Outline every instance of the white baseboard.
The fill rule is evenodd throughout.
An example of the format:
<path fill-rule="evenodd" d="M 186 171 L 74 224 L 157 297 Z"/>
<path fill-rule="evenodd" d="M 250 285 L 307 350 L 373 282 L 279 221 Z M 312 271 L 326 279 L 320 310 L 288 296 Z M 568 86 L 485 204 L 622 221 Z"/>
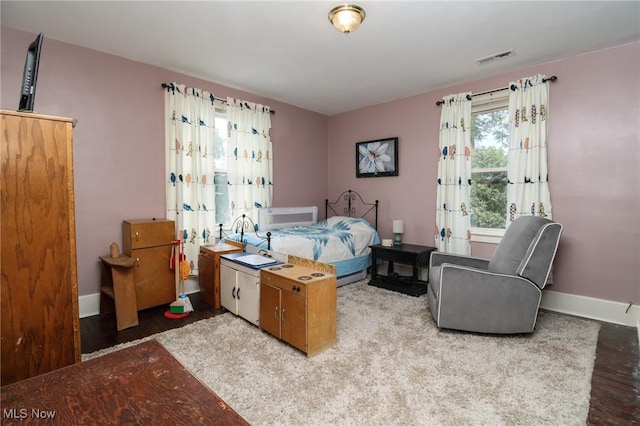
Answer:
<path fill-rule="evenodd" d="M 96 293 L 92 294 L 79 296 L 79 314 L 80 318 L 83 318 L 100 314 L 99 313 L 100 305 L 100 293 Z M 184 282 L 185 288 L 185 294 L 191 294 L 199 291 L 199 284 L 197 278 L 190 278 Z"/>
<path fill-rule="evenodd" d="M 634 327 L 638 327 L 640 339 L 640 305 L 631 305 L 624 303 L 558 292 L 550 290 L 544 290 L 540 308 L 548 310 L 602 321 L 617 324 Z"/>
<path fill-rule="evenodd" d="M 83 318 L 91 316 L 98 315 L 100 306 L 100 293 L 95 293 L 93 294 L 79 296 L 79 314 L 80 318 Z"/>
<path fill-rule="evenodd" d="M 617 324 L 638 328 L 638 336 L 640 341 L 640 306 L 636 305 L 628 306 L 628 304 L 583 296 L 564 293 L 544 289 L 540 308 L 556 312 Z M 100 294 L 96 293 L 79 297 L 79 307 L 80 319 L 99 314 Z M 199 285 L 196 278 L 191 278 L 185 282 L 185 294 L 191 294 L 199 291 Z"/>

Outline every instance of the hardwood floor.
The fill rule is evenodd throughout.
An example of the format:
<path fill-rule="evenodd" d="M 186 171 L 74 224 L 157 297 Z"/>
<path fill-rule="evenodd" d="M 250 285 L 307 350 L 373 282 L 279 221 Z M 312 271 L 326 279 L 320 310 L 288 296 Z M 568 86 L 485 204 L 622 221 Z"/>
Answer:
<path fill-rule="evenodd" d="M 637 329 L 608 323 L 602 323 L 597 346 L 595 364 L 592 379 L 590 406 L 588 421 L 588 425 L 640 425 L 640 360 Z"/>
<path fill-rule="evenodd" d="M 593 373 L 588 425 L 640 425 L 640 358 L 637 329 L 603 322 L 598 341 L 595 364 Z M 225 310 L 216 310 L 203 303 L 197 293 L 189 295 L 195 311 L 183 319 L 166 319 L 163 314 L 167 307 L 152 308 L 139 312 L 139 326 L 117 332 L 114 313 L 80 319 L 81 333 L 82 353 L 89 353 L 118 344 L 138 339 L 223 313 Z"/>
<path fill-rule="evenodd" d="M 197 321 L 215 316 L 225 312 L 221 309 L 217 310 L 206 304 L 201 299 L 198 292 L 188 296 L 195 310 L 186 317 L 181 319 L 169 319 L 164 316 L 164 312 L 168 310 L 168 306 L 161 306 L 144 310 L 138 312 L 139 326 L 126 329 L 119 332 L 116 329 L 116 321 L 114 312 L 80 319 L 81 339 L 81 349 L 83 354 L 88 353 L 162 332 L 171 329 L 180 327 Z"/>

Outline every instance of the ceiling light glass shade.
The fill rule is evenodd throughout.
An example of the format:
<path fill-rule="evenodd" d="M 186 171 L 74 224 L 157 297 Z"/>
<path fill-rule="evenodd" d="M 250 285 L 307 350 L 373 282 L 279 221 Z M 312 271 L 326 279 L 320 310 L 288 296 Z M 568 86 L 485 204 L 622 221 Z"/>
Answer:
<path fill-rule="evenodd" d="M 366 15 L 364 9 L 356 5 L 347 4 L 343 5 L 337 6 L 330 11 L 328 17 L 330 21 L 336 29 L 346 34 L 356 30 L 364 20 Z"/>

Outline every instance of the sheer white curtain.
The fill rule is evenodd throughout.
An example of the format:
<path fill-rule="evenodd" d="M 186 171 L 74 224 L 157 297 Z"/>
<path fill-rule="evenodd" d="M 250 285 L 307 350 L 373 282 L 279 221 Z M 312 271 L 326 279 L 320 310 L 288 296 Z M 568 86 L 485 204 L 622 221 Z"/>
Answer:
<path fill-rule="evenodd" d="M 272 143 L 271 112 L 269 107 L 231 98 L 227 98 L 228 151 L 228 163 L 229 196 L 231 204 L 231 214 L 232 220 L 244 213 L 257 224 L 257 207 L 271 207 L 273 187 L 272 179 L 273 171 L 272 162 L 273 158 Z"/>
<path fill-rule="evenodd" d="M 197 273 L 197 264 L 200 245 L 212 242 L 215 231 L 214 145 L 215 141 L 215 97 L 210 93 L 199 89 L 186 87 L 176 83 L 170 83 L 165 94 L 165 126 L 166 198 L 166 217 L 176 221 L 176 235 L 183 241 L 184 249 L 192 274 Z"/>
<path fill-rule="evenodd" d="M 549 88 L 544 75 L 536 75 L 510 83 L 509 110 L 510 129 L 509 127 L 510 143 L 508 155 L 507 177 L 508 175 L 506 227 L 518 217 L 525 215 L 537 215 L 551 219 L 552 212 L 548 179 L 547 150 L 547 128 Z"/>
<path fill-rule="evenodd" d="M 468 210 L 470 206 L 471 162 L 471 137 L 470 133 L 471 117 L 471 93 L 461 93 L 443 98 L 440 127 L 437 193 L 435 246 L 442 252 L 466 255 L 470 255 L 470 218 Z"/>

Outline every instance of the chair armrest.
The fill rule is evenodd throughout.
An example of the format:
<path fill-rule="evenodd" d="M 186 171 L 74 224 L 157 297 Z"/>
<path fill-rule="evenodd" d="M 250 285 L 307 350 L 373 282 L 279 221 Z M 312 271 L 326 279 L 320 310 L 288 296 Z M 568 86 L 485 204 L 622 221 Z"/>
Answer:
<path fill-rule="evenodd" d="M 457 265 L 466 266 L 483 270 L 487 269 L 489 263 L 488 259 L 453 254 L 433 251 L 431 254 L 430 259 L 430 268 L 439 266 L 445 263 L 449 263 Z"/>
<path fill-rule="evenodd" d="M 448 286 L 453 285 L 474 287 L 483 292 L 494 291 L 499 288 L 502 291 L 509 291 L 516 289 L 520 286 L 533 289 L 535 293 L 541 293 L 538 287 L 529 279 L 513 274 L 507 274 L 480 269 L 470 266 L 447 263 L 441 265 L 441 283 Z"/>

